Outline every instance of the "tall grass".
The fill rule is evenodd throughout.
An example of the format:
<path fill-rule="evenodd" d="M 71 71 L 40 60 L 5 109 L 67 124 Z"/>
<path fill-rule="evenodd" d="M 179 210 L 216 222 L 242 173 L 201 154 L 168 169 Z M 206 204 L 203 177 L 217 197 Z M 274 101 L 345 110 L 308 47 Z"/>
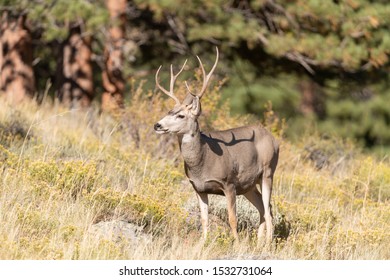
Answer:
<path fill-rule="evenodd" d="M 132 90 L 132 100 L 123 111 L 115 115 L 99 114 L 97 110 L 72 111 L 47 101 L 40 105 L 28 102 L 15 107 L 0 99 L 0 259 L 208 259 L 239 258 L 306 259 L 390 259 L 390 164 L 388 158 L 378 159 L 362 152 L 351 143 L 332 137 L 321 137 L 313 131 L 296 143 L 281 139 L 280 161 L 276 174 L 272 199 L 276 237 L 270 247 L 255 241 L 259 217 L 255 209 L 243 198 L 238 199 L 238 211 L 241 242 L 234 243 L 227 224 L 226 203 L 223 197 L 212 196 L 210 208 L 210 236 L 205 242 L 201 241 L 199 213 L 194 192 L 185 178 L 175 136 L 155 136 L 152 126 L 172 105 L 170 101 L 146 91 L 139 85 Z M 221 102 L 218 85 L 203 101 L 202 128 L 222 129 L 257 121 L 252 116 L 230 116 L 228 105 Z M 122 220 L 138 226 L 138 238 L 130 239 L 120 235 L 98 234 L 96 225 Z M 263 121 L 277 136 L 282 134 L 283 124 L 270 109 Z"/>

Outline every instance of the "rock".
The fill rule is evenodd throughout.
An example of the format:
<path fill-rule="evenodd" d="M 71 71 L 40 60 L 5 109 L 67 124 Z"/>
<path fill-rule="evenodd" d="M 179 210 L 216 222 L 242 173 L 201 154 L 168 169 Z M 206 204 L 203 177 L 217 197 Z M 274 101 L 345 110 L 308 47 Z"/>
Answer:
<path fill-rule="evenodd" d="M 111 221 L 104 221 L 94 224 L 90 228 L 90 233 L 96 235 L 97 237 L 109 240 L 116 242 L 121 242 L 119 241 L 125 240 L 130 243 L 138 243 L 142 241 L 146 241 L 151 240 L 151 236 L 147 234 L 143 233 L 143 227 L 125 221 L 117 220 L 113 220 Z"/>

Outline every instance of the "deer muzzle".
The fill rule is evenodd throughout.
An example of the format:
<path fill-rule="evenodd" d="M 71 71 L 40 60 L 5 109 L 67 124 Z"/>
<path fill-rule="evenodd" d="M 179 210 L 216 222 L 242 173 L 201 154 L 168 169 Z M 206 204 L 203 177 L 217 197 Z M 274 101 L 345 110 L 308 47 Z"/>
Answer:
<path fill-rule="evenodd" d="M 164 128 L 160 123 L 156 123 L 155 125 L 154 123 L 154 128 L 155 132 L 159 133 L 160 134 L 166 133 L 168 130 L 169 129 L 164 129 Z"/>

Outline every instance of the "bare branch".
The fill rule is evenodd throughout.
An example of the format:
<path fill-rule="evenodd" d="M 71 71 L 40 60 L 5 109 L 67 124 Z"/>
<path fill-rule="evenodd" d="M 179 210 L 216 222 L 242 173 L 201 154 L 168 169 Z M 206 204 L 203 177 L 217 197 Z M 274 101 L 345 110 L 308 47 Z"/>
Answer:
<path fill-rule="evenodd" d="M 293 16 L 288 12 L 284 9 L 284 7 L 279 4 L 278 4 L 273 0 L 268 0 L 267 3 L 268 4 L 277 11 L 283 14 L 294 28 L 298 31 L 300 30 L 300 26 L 299 25 Z"/>
<path fill-rule="evenodd" d="M 302 65 L 307 71 L 313 75 L 316 73 L 310 65 L 315 65 L 317 64 L 316 61 L 310 59 L 295 51 L 293 52 L 289 52 L 284 55 L 289 59 L 293 61 L 295 61 Z"/>
<path fill-rule="evenodd" d="M 167 21 L 169 25 L 176 35 L 179 40 L 179 42 L 176 42 L 172 44 L 176 45 L 180 53 L 185 53 L 188 49 L 189 51 L 189 47 L 185 37 L 183 33 L 180 29 L 178 25 L 176 23 L 172 15 L 168 14 L 167 17 Z"/>

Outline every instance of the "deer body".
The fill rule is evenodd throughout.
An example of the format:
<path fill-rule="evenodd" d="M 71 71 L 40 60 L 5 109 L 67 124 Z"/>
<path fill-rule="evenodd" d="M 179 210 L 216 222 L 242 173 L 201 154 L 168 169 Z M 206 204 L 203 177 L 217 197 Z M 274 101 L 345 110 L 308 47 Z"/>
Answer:
<path fill-rule="evenodd" d="M 226 195 L 229 221 L 234 237 L 238 238 L 237 228 L 236 195 L 243 195 L 256 207 L 260 214 L 259 239 L 262 238 L 265 228 L 267 229 L 267 240 L 271 240 L 273 232 L 272 227 L 272 218 L 270 202 L 272 187 L 272 182 L 278 159 L 278 144 L 270 133 L 264 127 L 255 125 L 236 128 L 223 131 L 201 132 L 197 120 L 201 112 L 200 99 L 205 89 L 209 79 L 218 61 L 218 51 L 217 58 L 213 68 L 207 76 L 201 63 L 202 71 L 205 77 L 203 86 L 200 94 L 194 94 L 190 92 L 181 104 L 173 94 L 173 83 L 183 69 L 184 65 L 177 75 L 173 75 L 171 66 L 171 91 L 167 91 L 160 86 L 157 79 L 158 71 L 156 75 L 156 85 L 176 101 L 176 106 L 162 119 L 154 127 L 155 131 L 160 134 L 175 133 L 178 137 L 180 150 L 184 160 L 185 172 L 197 195 L 201 212 L 203 235 L 207 237 L 208 219 L 208 194 Z M 261 185 L 261 192 L 257 189 L 256 184 Z"/>
<path fill-rule="evenodd" d="M 242 195 L 255 186 L 263 174 L 263 170 L 267 168 L 273 159 L 273 155 L 277 149 L 277 145 L 269 132 L 260 126 L 248 126 L 228 130 L 205 133 L 199 133 L 195 136 L 186 136 L 191 140 L 183 141 L 184 136 L 179 136 L 179 143 L 184 161 L 186 174 L 197 192 L 213 194 L 224 195 L 224 185 L 235 185 L 236 195 Z M 267 151 L 266 147 L 272 147 L 271 153 Z"/>

